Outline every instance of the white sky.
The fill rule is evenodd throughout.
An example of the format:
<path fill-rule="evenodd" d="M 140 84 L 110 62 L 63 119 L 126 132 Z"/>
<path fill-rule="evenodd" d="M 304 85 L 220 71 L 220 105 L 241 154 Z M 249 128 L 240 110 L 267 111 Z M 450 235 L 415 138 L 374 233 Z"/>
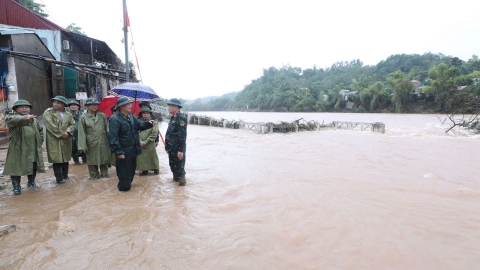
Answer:
<path fill-rule="evenodd" d="M 252 80 L 261 76 L 263 69 L 273 66 L 280 67 L 286 64 L 304 69 L 314 67 L 325 68 L 338 61 L 360 59 L 366 64 L 373 65 L 393 54 L 430 52 L 456 56 L 464 60 L 470 59 L 473 54 L 480 55 L 480 1 L 467 0 L 447 1 L 431 1 L 419 0 L 396 1 L 352 0 L 320 1 L 295 0 L 287 1 L 247 0 L 237 1 L 187 0 L 181 1 L 127 0 L 130 20 L 144 84 L 151 86 L 163 98 L 177 97 L 191 99 L 239 91 Z M 122 4 L 122 0 L 88 0 L 78 1 L 56 0 L 36 0 L 45 4 L 52 21 L 63 27 L 75 22 L 88 36 L 105 41 L 120 58 L 124 59 Z M 133 48 L 130 52 L 130 59 L 135 63 Z"/>

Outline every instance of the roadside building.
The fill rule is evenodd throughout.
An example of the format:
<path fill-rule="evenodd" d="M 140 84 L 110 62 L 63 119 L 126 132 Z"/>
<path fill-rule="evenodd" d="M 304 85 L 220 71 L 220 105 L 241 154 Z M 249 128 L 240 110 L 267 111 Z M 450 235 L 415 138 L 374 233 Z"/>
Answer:
<path fill-rule="evenodd" d="M 24 59 L 20 57 L 15 57 L 7 56 L 5 52 L 0 52 L 0 73 L 6 74 L 1 79 L 0 112 L 11 108 L 13 103 L 19 99 L 24 99 L 29 101 L 33 107 L 31 113 L 37 115 L 43 113 L 44 110 L 51 106 L 52 88 L 52 82 L 50 79 L 52 71 L 51 65 L 41 60 L 29 59 Z M 31 31 L 27 30 L 6 31 L 0 27 L 0 48 L 5 49 L 15 48 L 16 50 L 28 53 L 42 55 L 53 58 L 53 56 L 36 34 Z"/>
<path fill-rule="evenodd" d="M 46 70 L 39 73 L 37 68 L 33 74 L 31 69 L 19 69 L 13 66 L 8 70 L 16 72 L 7 76 L 12 82 L 6 91 L 13 87 L 17 87 L 10 92 L 13 93 L 17 90 L 22 92 L 26 89 L 37 89 L 39 82 L 43 79 L 42 86 L 49 89 L 48 93 L 44 93 L 42 87 L 42 96 L 37 105 L 33 104 L 34 110 L 42 111 L 51 105 L 50 98 L 57 95 L 65 96 L 69 100 L 78 99 L 78 95 L 84 98 L 93 97 L 100 100 L 113 88 L 125 80 L 124 64 L 122 62 L 105 42 L 89 37 L 71 32 L 35 13 L 13 0 L 0 0 L 0 46 L 16 52 L 28 52 L 37 58 L 33 60 L 25 55 L 18 55 L 6 54 L 7 62 L 15 64 L 22 61 L 26 65 L 30 65 L 27 61 L 33 62 L 37 66 L 42 67 Z M 19 95 L 7 95 L 8 104 L 13 104 Z M 48 59 L 38 60 L 39 56 L 53 59 L 64 63 L 48 61 Z M 32 78 L 19 84 L 20 77 Z M 27 42 L 27 33 L 32 43 Z M 31 100 L 21 94 L 21 98 Z M 16 84 L 14 78 L 18 78 Z M 5 109 L 6 105 L 0 108 Z"/>

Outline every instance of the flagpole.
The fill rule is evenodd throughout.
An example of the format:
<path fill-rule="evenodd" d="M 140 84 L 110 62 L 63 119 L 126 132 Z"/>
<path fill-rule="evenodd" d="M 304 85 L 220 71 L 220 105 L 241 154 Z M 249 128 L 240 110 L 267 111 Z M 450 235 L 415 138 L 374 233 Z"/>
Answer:
<path fill-rule="evenodd" d="M 124 33 L 125 53 L 125 58 L 126 82 L 129 82 L 130 80 L 130 71 L 128 53 L 128 38 L 127 19 L 127 15 L 126 0 L 122 0 L 123 4 L 123 8 L 124 26 Z"/>

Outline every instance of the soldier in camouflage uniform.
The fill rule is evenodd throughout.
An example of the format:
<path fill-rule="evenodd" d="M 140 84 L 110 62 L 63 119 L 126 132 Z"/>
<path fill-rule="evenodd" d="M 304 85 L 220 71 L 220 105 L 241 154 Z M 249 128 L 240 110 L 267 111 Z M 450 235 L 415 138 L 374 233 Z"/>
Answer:
<path fill-rule="evenodd" d="M 85 165 L 86 161 L 86 155 L 83 151 L 79 151 L 78 148 L 78 122 L 80 118 L 83 114 L 83 112 L 79 110 L 80 108 L 80 104 L 75 100 L 72 101 L 68 103 L 69 109 L 75 121 L 75 130 L 72 139 L 72 157 L 73 159 L 75 164 L 80 164 L 79 159 L 80 156 L 83 162 Z"/>
<path fill-rule="evenodd" d="M 165 136 L 165 149 L 169 157 L 169 164 L 173 175 L 174 181 L 178 181 L 180 186 L 186 186 L 185 171 L 186 148 L 187 126 L 187 118 L 179 111 L 182 107 L 181 103 L 179 99 L 174 98 L 167 102 L 169 112 L 172 116 Z"/>

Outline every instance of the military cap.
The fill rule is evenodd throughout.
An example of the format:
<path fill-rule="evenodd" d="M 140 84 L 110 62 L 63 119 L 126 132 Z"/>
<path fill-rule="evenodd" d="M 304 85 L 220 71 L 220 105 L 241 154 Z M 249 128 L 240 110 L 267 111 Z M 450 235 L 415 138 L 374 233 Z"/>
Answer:
<path fill-rule="evenodd" d="M 81 105 L 75 100 L 73 100 L 69 102 L 68 105 L 68 106 L 72 105 L 76 105 L 80 107 Z"/>
<path fill-rule="evenodd" d="M 151 111 L 152 108 L 149 101 L 143 101 L 140 103 L 140 107 L 145 106 L 147 106 Z"/>
<path fill-rule="evenodd" d="M 88 98 L 86 101 L 85 105 L 99 105 L 99 103 L 96 99 L 92 98 Z"/>
<path fill-rule="evenodd" d="M 64 97 L 59 95 L 55 97 L 50 100 L 54 100 L 59 101 L 63 103 L 67 106 L 68 104 L 67 99 Z"/>
<path fill-rule="evenodd" d="M 170 102 L 167 102 L 167 105 L 174 105 L 180 108 L 182 108 L 182 105 L 180 100 L 176 98 L 173 98 L 168 101 Z"/>
<path fill-rule="evenodd" d="M 20 99 L 21 100 L 17 100 L 13 105 L 12 109 L 13 109 L 14 111 L 17 106 L 22 106 L 27 105 L 25 106 L 30 106 L 30 108 L 34 107 L 26 100 Z"/>
<path fill-rule="evenodd" d="M 141 109 L 140 114 L 140 115 L 145 112 L 147 112 L 151 114 L 152 113 L 151 109 L 145 107 Z"/>
<path fill-rule="evenodd" d="M 126 97 L 122 97 L 118 99 L 117 101 L 117 105 L 116 106 L 118 110 L 121 106 L 132 103 L 133 102 Z"/>

